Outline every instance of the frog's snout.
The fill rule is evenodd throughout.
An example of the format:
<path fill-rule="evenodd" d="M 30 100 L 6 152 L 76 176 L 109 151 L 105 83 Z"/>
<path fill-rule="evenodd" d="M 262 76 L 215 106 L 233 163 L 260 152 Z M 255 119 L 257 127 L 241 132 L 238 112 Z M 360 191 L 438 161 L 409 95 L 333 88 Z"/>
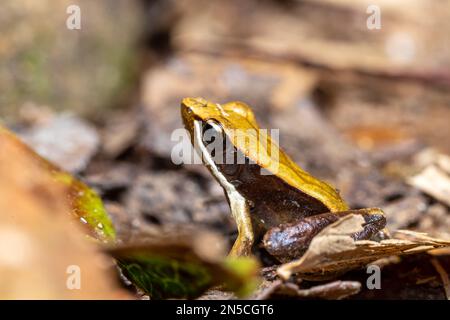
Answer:
<path fill-rule="evenodd" d="M 182 113 L 189 115 L 191 115 L 193 112 L 192 108 L 188 106 L 182 104 L 181 107 L 182 107 L 181 110 L 182 108 Z"/>

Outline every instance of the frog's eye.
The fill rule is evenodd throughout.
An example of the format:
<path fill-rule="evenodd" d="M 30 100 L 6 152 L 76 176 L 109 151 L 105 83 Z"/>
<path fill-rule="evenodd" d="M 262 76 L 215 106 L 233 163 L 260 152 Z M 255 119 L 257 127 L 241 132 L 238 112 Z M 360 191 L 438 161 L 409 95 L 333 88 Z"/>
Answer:
<path fill-rule="evenodd" d="M 203 125 L 203 136 L 209 136 L 213 135 L 222 134 L 223 130 L 219 123 L 213 120 L 207 120 Z"/>
<path fill-rule="evenodd" d="M 209 120 L 205 122 L 204 121 L 203 126 L 202 141 L 206 147 L 207 150 L 214 159 L 214 163 L 223 163 L 220 157 L 222 157 L 226 150 L 226 137 L 224 133 L 223 129 L 220 124 L 213 120 Z"/>
<path fill-rule="evenodd" d="M 209 120 L 205 122 L 204 121 L 203 126 L 202 139 L 203 143 L 208 144 L 214 143 L 214 144 L 218 146 L 222 146 L 222 144 L 224 141 L 223 129 L 220 124 L 213 120 Z"/>

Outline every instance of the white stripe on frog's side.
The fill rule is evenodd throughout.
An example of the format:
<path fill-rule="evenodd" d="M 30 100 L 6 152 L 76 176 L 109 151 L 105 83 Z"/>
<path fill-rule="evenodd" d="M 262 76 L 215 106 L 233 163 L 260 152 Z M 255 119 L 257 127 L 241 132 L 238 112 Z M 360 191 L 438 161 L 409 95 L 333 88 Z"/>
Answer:
<path fill-rule="evenodd" d="M 202 137 L 202 122 L 195 120 L 194 123 L 194 137 L 196 144 L 200 148 L 202 159 L 204 159 L 205 165 L 210 168 L 212 173 L 214 176 L 225 190 L 228 196 L 233 195 L 236 199 L 236 201 L 245 201 L 245 199 L 236 189 L 234 185 L 232 185 L 218 169 L 216 165 L 206 147 L 203 142 Z M 221 128 L 217 126 L 215 128 L 213 123 L 209 124 L 217 130 L 221 130 Z"/>
<path fill-rule="evenodd" d="M 253 241 L 253 233 L 249 208 L 247 201 L 236 189 L 234 185 L 230 183 L 217 167 L 206 147 L 203 142 L 202 137 L 202 122 L 195 120 L 194 123 L 194 138 L 195 144 L 199 147 L 203 161 L 210 170 L 219 183 L 225 190 L 229 203 L 231 211 L 237 225 L 239 234 L 231 253 L 231 254 L 236 255 L 242 254 L 241 250 L 244 249 L 245 253 L 243 254 L 249 254 Z"/>

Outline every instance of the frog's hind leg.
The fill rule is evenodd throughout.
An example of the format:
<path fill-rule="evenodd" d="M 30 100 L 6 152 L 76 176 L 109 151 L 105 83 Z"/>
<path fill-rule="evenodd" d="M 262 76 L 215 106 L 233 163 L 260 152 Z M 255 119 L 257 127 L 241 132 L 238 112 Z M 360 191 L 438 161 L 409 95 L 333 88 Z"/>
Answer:
<path fill-rule="evenodd" d="M 247 256 L 251 254 L 252 247 L 254 242 L 254 236 L 248 203 L 242 195 L 236 191 L 230 193 L 228 197 L 232 214 L 236 222 L 238 230 L 238 236 L 229 254 L 231 256 Z"/>
<path fill-rule="evenodd" d="M 301 257 L 308 248 L 313 238 L 322 230 L 329 225 L 335 222 L 341 217 L 351 214 L 359 215 L 364 218 L 364 223 L 361 230 L 352 234 L 351 237 L 355 240 L 377 240 L 387 238 L 388 234 L 383 233 L 386 222 L 385 217 L 381 209 L 375 208 L 366 208 L 368 209 L 351 210 L 339 212 L 331 212 L 310 216 L 293 223 L 284 225 L 270 229 L 265 235 L 263 241 L 264 246 L 268 252 L 282 262 L 286 262 Z"/>

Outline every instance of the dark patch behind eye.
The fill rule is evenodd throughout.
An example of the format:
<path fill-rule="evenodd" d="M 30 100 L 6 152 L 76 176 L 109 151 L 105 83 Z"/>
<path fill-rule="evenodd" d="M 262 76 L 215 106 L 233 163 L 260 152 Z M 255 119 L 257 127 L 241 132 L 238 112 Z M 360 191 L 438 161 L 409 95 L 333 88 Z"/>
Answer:
<path fill-rule="evenodd" d="M 208 122 L 203 122 L 202 127 L 202 139 L 203 143 L 207 146 L 209 146 L 209 144 L 213 144 L 217 143 L 217 139 L 221 138 L 222 140 L 222 145 L 220 149 L 213 148 L 210 153 L 213 158 L 225 154 L 226 144 L 226 139 L 224 135 L 225 135 L 223 130 L 219 124 L 213 120 L 208 120 Z M 214 121 L 214 124 L 220 128 L 218 128 L 214 127 L 211 123 L 207 123 Z M 216 154 L 216 151 L 218 151 L 221 153 Z"/>

